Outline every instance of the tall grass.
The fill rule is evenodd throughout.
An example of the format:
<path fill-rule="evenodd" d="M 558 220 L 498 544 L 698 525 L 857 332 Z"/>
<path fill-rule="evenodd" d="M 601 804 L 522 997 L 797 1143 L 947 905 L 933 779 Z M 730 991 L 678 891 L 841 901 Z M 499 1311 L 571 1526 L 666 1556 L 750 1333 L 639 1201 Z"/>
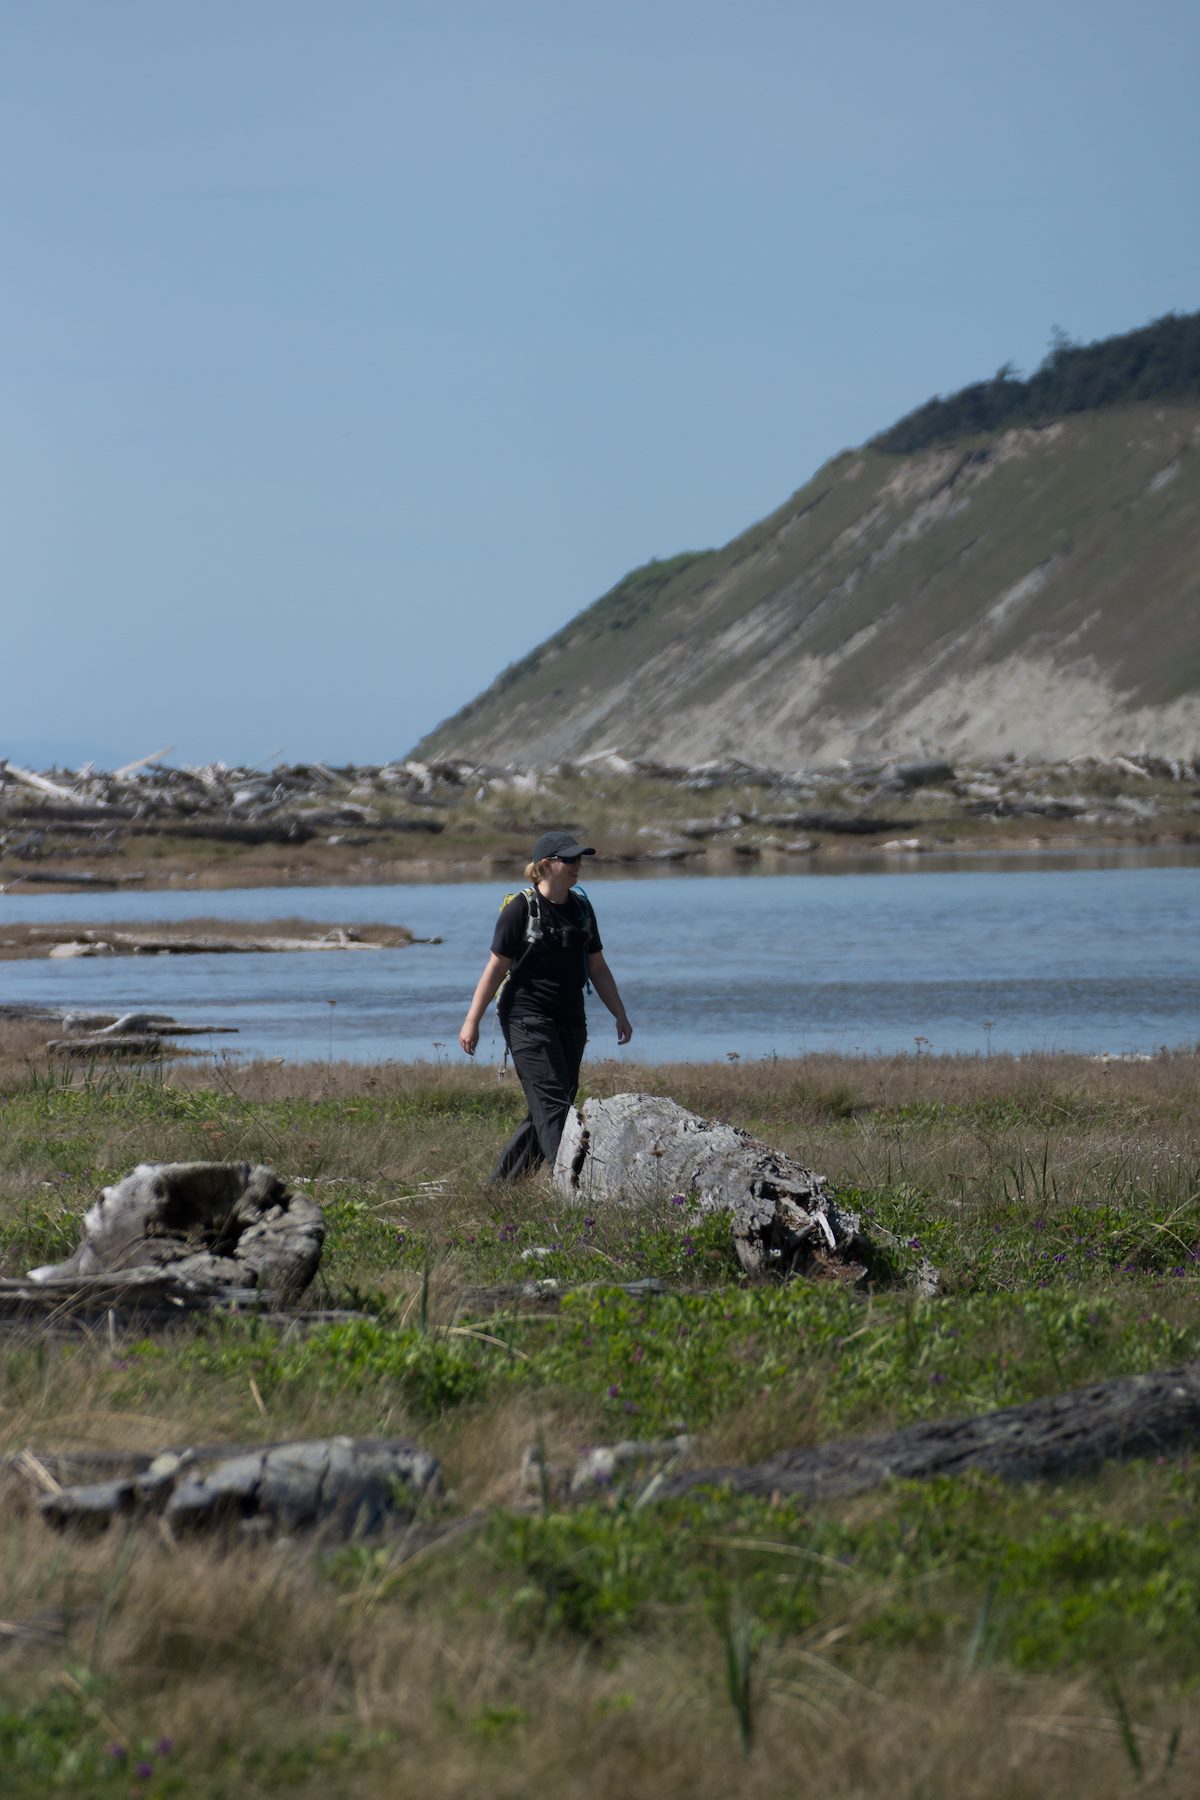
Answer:
<path fill-rule="evenodd" d="M 1200 1222 L 1194 1057 L 1105 1066 L 1074 1058 L 842 1059 L 643 1070 L 590 1065 L 592 1091 L 639 1085 L 745 1127 L 803 1158 L 897 1240 L 896 1279 L 861 1297 L 821 1285 L 746 1287 L 718 1223 L 673 1206 L 591 1217 L 535 1179 L 501 1195 L 482 1182 L 520 1100 L 472 1068 L 315 1066 L 46 1072 L 25 1036 L 0 1038 L 0 1273 L 66 1254 L 97 1188 L 146 1158 L 266 1159 L 325 1203 L 330 1234 L 315 1297 L 362 1313 L 351 1323 L 283 1333 L 266 1322 L 218 1320 L 147 1338 L 113 1327 L 69 1334 L 8 1331 L 1 1340 L 0 1445 L 11 1454 L 385 1431 L 416 1436 L 443 1460 L 449 1497 L 394 1540 L 322 1548 L 299 1542 L 224 1550 L 146 1529 L 89 1540 L 53 1537 L 35 1513 L 32 1465 L 6 1467 L 0 1584 L 0 1749 L 7 1793 L 518 1794 L 531 1780 L 556 1793 L 749 1794 L 1026 1796 L 1194 1792 L 1199 1774 L 1189 1698 L 1199 1677 L 1200 1492 L 1189 1456 L 1110 1469 L 1087 1481 L 1007 1489 L 982 1479 L 903 1487 L 813 1508 L 709 1493 L 661 1504 L 637 1474 L 564 1511 L 562 1477 L 586 1444 L 691 1430 L 704 1464 L 758 1460 L 780 1448 L 907 1420 L 978 1411 L 1092 1378 L 1196 1358 Z M 576 1290 L 557 1312 L 477 1297 L 533 1276 Z M 926 1255 L 943 1270 L 942 1297 L 918 1301 L 902 1279 Z M 653 1273 L 667 1288 L 657 1299 L 610 1286 Z"/>

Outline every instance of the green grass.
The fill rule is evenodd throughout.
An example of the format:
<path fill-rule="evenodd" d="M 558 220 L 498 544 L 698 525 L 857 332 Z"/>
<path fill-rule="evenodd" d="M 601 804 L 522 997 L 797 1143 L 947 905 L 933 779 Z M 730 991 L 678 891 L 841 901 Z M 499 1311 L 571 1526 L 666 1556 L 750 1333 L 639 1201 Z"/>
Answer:
<path fill-rule="evenodd" d="M 1200 1484 L 1189 1453 L 1108 1468 L 1085 1480 L 1007 1485 L 982 1477 L 896 1485 L 851 1500 L 810 1505 L 703 1490 L 663 1503 L 644 1461 L 567 1507 L 563 1481 L 584 1446 L 689 1432 L 702 1467 L 759 1461 L 778 1450 L 932 1418 L 962 1416 L 1200 1357 L 1200 1160 L 1194 1127 L 1194 1057 L 1106 1068 L 1072 1058 L 835 1060 L 642 1071 L 637 1079 L 705 1114 L 730 1118 L 827 1172 L 841 1198 L 896 1241 L 865 1293 L 823 1283 L 746 1284 L 721 1220 L 700 1217 L 685 1195 L 634 1213 L 567 1206 L 536 1180 L 499 1195 L 481 1182 L 520 1097 L 459 1069 L 246 1069 L 218 1080 L 190 1069 L 65 1077 L 19 1070 L 6 1083 L 0 1153 L 0 1237 L 6 1273 L 67 1253 L 98 1187 L 146 1158 L 267 1159 L 324 1201 L 329 1236 L 314 1298 L 364 1316 L 286 1333 L 263 1318 L 215 1317 L 155 1335 L 20 1336 L 0 1345 L 5 1449 L 159 1444 L 389 1431 L 412 1435 L 442 1458 L 449 1494 L 422 1511 L 422 1529 L 478 1514 L 476 1528 L 450 1539 L 214 1551 L 140 1531 L 93 1540 L 56 1539 L 17 1503 L 6 1508 L 0 1620 L 54 1619 L 57 1633 L 0 1655 L 0 1753 L 12 1793 L 514 1793 L 534 1762 L 554 1792 L 781 1793 L 815 1782 L 839 1800 L 897 1786 L 906 1795 L 1124 1794 L 1139 1776 L 1158 1793 L 1193 1793 L 1198 1775 L 1190 1721 L 1200 1669 Z M 565 1297 L 552 1313 L 469 1297 L 534 1279 L 558 1281 Z M 906 1279 L 926 1257 L 943 1272 L 939 1298 L 917 1299 Z M 521 1457 L 536 1444 L 547 1475 L 526 1484 Z M 649 1276 L 665 1291 L 624 1291 Z"/>

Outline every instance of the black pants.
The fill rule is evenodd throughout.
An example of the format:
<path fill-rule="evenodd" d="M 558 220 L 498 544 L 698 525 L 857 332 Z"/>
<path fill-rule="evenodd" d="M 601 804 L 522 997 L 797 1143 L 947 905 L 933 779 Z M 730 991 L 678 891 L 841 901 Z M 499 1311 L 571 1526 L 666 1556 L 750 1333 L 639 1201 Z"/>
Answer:
<path fill-rule="evenodd" d="M 528 1113 L 503 1150 L 490 1179 L 494 1182 L 516 1179 L 545 1162 L 554 1164 L 567 1116 L 578 1089 L 580 1067 L 587 1037 L 585 1023 L 560 1023 L 542 1014 L 517 1014 L 501 1021 L 506 1041 L 527 1102 Z"/>

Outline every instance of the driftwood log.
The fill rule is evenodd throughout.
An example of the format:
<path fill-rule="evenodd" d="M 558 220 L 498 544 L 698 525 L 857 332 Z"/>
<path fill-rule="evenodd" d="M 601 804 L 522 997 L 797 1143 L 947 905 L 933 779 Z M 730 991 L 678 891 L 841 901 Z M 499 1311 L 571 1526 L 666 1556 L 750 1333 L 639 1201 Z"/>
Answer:
<path fill-rule="evenodd" d="M 58 1528 L 103 1529 L 119 1517 L 161 1517 L 174 1532 L 240 1529 L 258 1533 L 314 1529 L 341 1538 L 409 1522 L 423 1497 L 441 1492 L 441 1471 L 437 1459 L 409 1440 L 333 1438 L 219 1451 L 163 1452 L 138 1472 L 105 1481 L 48 1492 L 37 1503 L 44 1520 Z"/>
<path fill-rule="evenodd" d="M 208 1025 L 197 1026 L 181 1025 L 168 1015 L 132 1012 L 113 1019 L 110 1015 L 81 1015 L 68 1013 L 63 1022 L 71 1037 L 47 1040 L 46 1050 L 53 1055 L 80 1060 L 93 1060 L 98 1057 L 125 1057 L 141 1059 L 185 1054 L 168 1040 L 183 1036 L 237 1034 L 239 1027 Z"/>
<path fill-rule="evenodd" d="M 759 1465 L 693 1470 L 669 1474 L 656 1489 L 656 1497 L 667 1498 L 701 1487 L 716 1487 L 757 1496 L 792 1495 L 812 1500 L 842 1497 L 876 1488 L 889 1480 L 915 1480 L 980 1471 L 1013 1481 L 1070 1477 L 1091 1471 L 1108 1461 L 1163 1455 L 1200 1441 L 1200 1362 L 1176 1369 L 1098 1382 L 1060 1395 L 966 1419 L 923 1422 L 898 1431 L 819 1446 L 782 1451 Z"/>
<path fill-rule="evenodd" d="M 116 955 L 142 956 L 168 956 L 323 952 L 372 952 L 387 948 L 406 947 L 414 941 L 411 933 L 402 927 L 392 929 L 372 927 L 376 935 L 368 940 L 355 930 L 334 929 L 313 937 L 266 935 L 262 936 L 120 931 L 73 933 L 65 929 L 57 933 L 44 932 L 39 935 L 49 945 L 43 953 L 50 959 L 67 960 Z"/>
<path fill-rule="evenodd" d="M 90 1328 L 111 1318 L 114 1330 L 118 1323 L 170 1324 L 189 1314 L 233 1306 L 261 1307 L 266 1297 L 253 1287 L 212 1287 L 165 1270 L 142 1266 L 86 1275 L 62 1274 L 41 1270 L 26 1278 L 0 1278 L 0 1326 L 33 1326 L 62 1333 Z"/>
<path fill-rule="evenodd" d="M 746 1273 L 802 1273 L 858 1280 L 866 1273 L 870 1247 L 856 1215 L 836 1205 L 822 1177 L 732 1126 L 702 1119 L 666 1098 L 625 1093 L 608 1099 L 591 1099 L 569 1113 L 554 1170 L 554 1184 L 565 1196 L 592 1204 L 614 1203 L 634 1206 L 676 1194 L 691 1198 L 704 1212 L 729 1212 L 736 1253 Z"/>
<path fill-rule="evenodd" d="M 30 1280 L 59 1283 L 93 1277 L 107 1281 L 118 1270 L 171 1277 L 197 1289 L 239 1295 L 247 1289 L 283 1304 L 294 1300 L 309 1285 L 319 1263 L 324 1239 L 324 1220 L 320 1206 L 306 1196 L 292 1194 L 270 1167 L 228 1163 L 150 1164 L 141 1165 L 104 1193 L 85 1216 L 82 1243 L 68 1260 L 32 1271 Z"/>

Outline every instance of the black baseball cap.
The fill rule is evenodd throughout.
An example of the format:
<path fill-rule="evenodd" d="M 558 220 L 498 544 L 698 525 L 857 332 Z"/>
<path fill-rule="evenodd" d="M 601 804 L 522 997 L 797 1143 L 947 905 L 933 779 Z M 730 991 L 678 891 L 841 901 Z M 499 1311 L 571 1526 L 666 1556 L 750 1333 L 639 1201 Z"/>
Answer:
<path fill-rule="evenodd" d="M 571 859 L 581 856 L 595 856 L 594 848 L 577 843 L 572 833 L 565 831 L 548 831 L 539 836 L 533 845 L 531 860 L 536 863 L 550 858 Z"/>

